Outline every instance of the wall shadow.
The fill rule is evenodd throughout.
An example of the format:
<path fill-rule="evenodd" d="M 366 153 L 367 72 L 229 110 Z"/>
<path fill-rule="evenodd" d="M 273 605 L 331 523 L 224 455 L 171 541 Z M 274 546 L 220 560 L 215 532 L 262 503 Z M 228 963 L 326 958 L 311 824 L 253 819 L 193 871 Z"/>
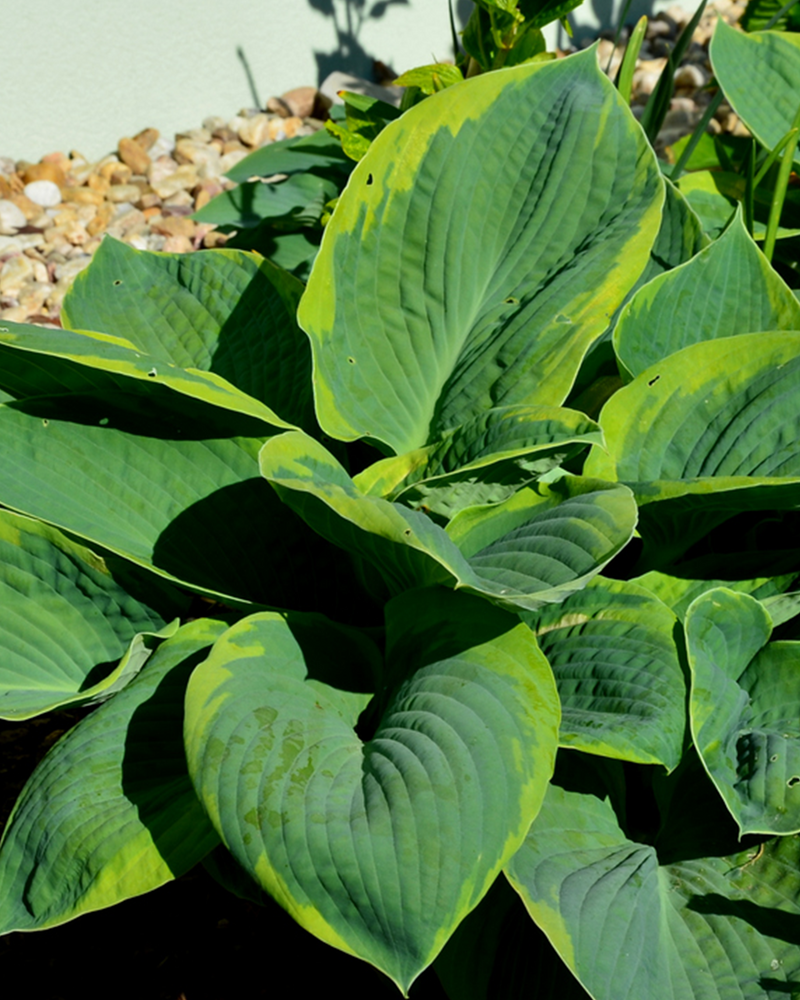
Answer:
<path fill-rule="evenodd" d="M 378 55 L 367 50 L 360 38 L 365 24 L 372 20 L 383 20 L 391 6 L 409 6 L 411 0 L 333 0 L 307 0 L 310 7 L 331 21 L 337 45 L 329 51 L 314 51 L 319 85 L 329 74 L 335 71 L 344 71 L 380 83 L 386 82 L 388 78 L 395 75 L 393 69 L 384 66 Z"/>

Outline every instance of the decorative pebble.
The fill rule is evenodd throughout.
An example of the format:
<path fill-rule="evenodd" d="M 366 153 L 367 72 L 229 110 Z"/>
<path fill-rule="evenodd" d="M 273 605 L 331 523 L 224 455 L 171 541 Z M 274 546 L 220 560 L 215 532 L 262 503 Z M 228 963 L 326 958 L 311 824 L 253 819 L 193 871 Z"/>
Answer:
<path fill-rule="evenodd" d="M 50 180 L 41 179 L 33 181 L 26 184 L 24 188 L 24 193 L 27 198 L 35 204 L 46 208 L 55 206 L 61 203 L 62 197 L 61 191 L 57 184 Z"/>
<path fill-rule="evenodd" d="M 27 219 L 18 206 L 11 201 L 3 198 L 0 202 L 0 233 L 7 235 L 14 235 L 17 229 L 24 227 L 27 223 Z"/>
<path fill-rule="evenodd" d="M 0 319 L 58 325 L 61 303 L 77 273 L 84 268 L 104 237 L 118 238 L 138 249 L 182 254 L 225 245 L 229 237 L 207 224 L 196 223 L 190 216 L 221 192 L 237 186 L 224 175 L 255 148 L 286 137 L 309 134 L 320 127 L 331 101 L 340 101 L 336 90 L 346 89 L 375 94 L 395 103 L 400 100 L 399 88 L 381 88 L 345 74 L 333 74 L 320 88 L 298 87 L 271 98 L 264 109 L 246 108 L 231 117 L 207 116 L 199 127 L 185 129 L 174 136 L 160 135 L 154 127 L 143 128 L 132 138 L 122 138 L 116 150 L 92 163 L 78 151 L 46 153 L 37 163 L 0 157 Z M 733 24 L 745 9 L 742 0 L 710 0 L 675 76 L 676 93 L 656 145 L 660 152 L 694 127 L 709 100 L 703 89 L 711 77 L 708 48 L 719 10 Z M 672 47 L 691 14 L 674 5 L 651 20 L 633 78 L 632 111 L 638 118 L 665 64 L 666 48 Z M 618 45 L 602 38 L 598 47 L 602 69 L 611 61 L 611 76 L 617 72 L 630 31 L 625 27 Z M 747 134 L 743 124 L 724 101 L 708 130 Z"/>

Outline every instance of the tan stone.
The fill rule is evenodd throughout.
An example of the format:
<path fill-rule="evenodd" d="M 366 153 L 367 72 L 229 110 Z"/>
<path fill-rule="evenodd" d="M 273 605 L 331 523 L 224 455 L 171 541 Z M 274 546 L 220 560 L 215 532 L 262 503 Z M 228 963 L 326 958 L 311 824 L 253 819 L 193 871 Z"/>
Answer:
<path fill-rule="evenodd" d="M 282 119 L 273 118 L 267 114 L 261 113 L 244 120 L 238 130 L 238 136 L 243 143 L 253 148 L 258 148 L 270 139 L 270 124 L 274 121 L 281 123 Z"/>
<path fill-rule="evenodd" d="M 54 288 L 51 284 L 35 281 L 28 284 L 21 292 L 19 296 L 19 305 L 27 310 L 28 315 L 37 314 L 42 308 L 47 298 Z"/>
<path fill-rule="evenodd" d="M 35 281 L 41 284 L 49 284 L 49 273 L 46 265 L 42 260 L 31 257 L 33 268 L 33 276 Z M 30 253 L 30 251 L 26 251 L 26 255 Z"/>
<path fill-rule="evenodd" d="M 8 200 L 10 201 L 20 209 L 28 222 L 30 222 L 42 214 L 42 207 L 34 202 L 23 194 L 13 194 Z"/>
<path fill-rule="evenodd" d="M 41 162 L 32 165 L 26 168 L 22 175 L 22 181 L 26 184 L 42 180 L 52 181 L 60 188 L 66 187 L 66 176 L 64 171 L 58 163 L 50 162 Z"/>
<path fill-rule="evenodd" d="M 100 174 L 93 173 L 89 175 L 87 182 L 87 186 L 94 190 L 99 191 L 101 194 L 106 195 L 110 186 L 110 180 Z"/>
<path fill-rule="evenodd" d="M 134 203 L 138 202 L 141 196 L 141 190 L 137 185 L 129 183 L 110 186 L 106 195 L 107 200 L 113 203 L 129 202 Z"/>
<path fill-rule="evenodd" d="M 176 207 L 185 208 L 192 208 L 194 201 L 192 194 L 188 190 L 184 189 L 177 192 L 164 200 L 163 205 L 172 208 Z"/>
<path fill-rule="evenodd" d="M 163 180 L 155 181 L 151 178 L 150 182 L 153 189 L 163 200 L 167 198 L 181 190 L 190 190 L 197 186 L 198 180 L 197 172 L 194 166 L 187 164 L 179 167 Z"/>
<path fill-rule="evenodd" d="M 162 218 L 161 213 L 161 208 L 158 206 L 153 206 L 151 207 L 147 207 L 142 209 L 145 219 L 149 221 L 152 227 L 154 223 L 154 220 L 159 220 Z"/>
<path fill-rule="evenodd" d="M 318 101 L 319 93 L 316 87 L 306 86 L 292 89 L 282 94 L 280 99 L 290 110 L 290 116 L 304 118 L 312 116 Z"/>
<path fill-rule="evenodd" d="M 280 116 L 284 118 L 290 117 L 292 114 L 292 109 L 280 98 L 276 97 L 272 97 L 268 99 L 266 106 L 266 111 Z"/>
<path fill-rule="evenodd" d="M 113 220 L 113 224 L 110 228 L 123 234 L 140 225 L 145 221 L 143 213 L 137 209 L 131 209 Z"/>
<path fill-rule="evenodd" d="M 174 235 L 166 238 L 162 251 L 169 253 L 186 253 L 191 252 L 194 248 L 191 241 L 185 235 Z"/>
<path fill-rule="evenodd" d="M 16 297 L 26 282 L 33 278 L 33 262 L 26 256 L 21 254 L 12 257 L 4 263 L 0 269 L 0 293 Z"/>
<path fill-rule="evenodd" d="M 143 211 L 153 208 L 159 208 L 162 203 L 162 199 L 152 190 L 142 195 L 138 204 Z"/>
<path fill-rule="evenodd" d="M 194 237 L 196 232 L 196 226 L 195 222 L 187 217 L 175 216 L 171 216 L 157 221 L 151 221 L 151 228 L 155 232 L 168 237 L 175 236 L 184 236 L 190 239 Z"/>
<path fill-rule="evenodd" d="M 14 322 L 21 323 L 25 322 L 29 315 L 28 311 L 25 307 L 20 305 L 21 306 L 12 306 L 0 311 L 0 319 L 10 322 Z"/>
<path fill-rule="evenodd" d="M 63 226 L 73 222 L 78 221 L 78 206 L 73 204 L 67 204 L 60 209 L 52 219 L 53 226 Z"/>
<path fill-rule="evenodd" d="M 161 134 L 157 129 L 151 127 L 143 130 L 133 137 L 133 141 L 137 143 L 145 152 L 149 151 Z M 135 171 L 138 173 L 145 171 Z"/>
<path fill-rule="evenodd" d="M 133 174 L 133 172 L 127 164 L 122 163 L 115 158 L 103 164 L 98 170 L 99 175 L 110 184 L 121 184 L 128 183 Z"/>
<path fill-rule="evenodd" d="M 0 175 L 0 199 L 5 200 L 9 199 L 13 192 L 10 184 L 8 180 L 4 175 Z"/>
<path fill-rule="evenodd" d="M 133 139 L 129 138 L 123 138 L 119 140 L 118 149 L 119 156 L 122 162 L 129 166 L 134 174 L 146 174 L 151 164 L 151 159 L 141 145 Z"/>
<path fill-rule="evenodd" d="M 221 247 L 225 245 L 229 238 L 229 235 L 215 230 L 212 231 L 207 233 L 203 238 L 203 247 L 211 249 Z"/>
<path fill-rule="evenodd" d="M 83 185 L 82 187 L 67 187 L 62 192 L 62 196 L 65 201 L 74 202 L 78 204 L 93 204 L 98 206 L 102 205 L 104 198 L 101 193 Z"/>
<path fill-rule="evenodd" d="M 170 176 L 177 170 L 178 166 L 177 162 L 171 157 L 163 154 L 153 161 L 147 176 L 151 185 L 158 183 Z"/>
<path fill-rule="evenodd" d="M 86 230 L 91 237 L 94 237 L 105 231 L 112 219 L 114 214 L 114 208 L 110 202 L 105 202 L 97 209 L 97 213 L 93 219 L 86 224 Z"/>

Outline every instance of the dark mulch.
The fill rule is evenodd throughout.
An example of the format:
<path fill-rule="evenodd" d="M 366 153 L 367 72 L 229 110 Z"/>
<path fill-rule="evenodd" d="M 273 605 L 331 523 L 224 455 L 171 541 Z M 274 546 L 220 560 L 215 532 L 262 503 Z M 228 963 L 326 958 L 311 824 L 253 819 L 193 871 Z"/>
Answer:
<path fill-rule="evenodd" d="M 340 990 L 347 1000 L 397 1000 L 401 995 L 393 984 L 370 966 L 324 945 L 296 925 L 278 906 L 264 907 L 235 897 L 220 886 L 200 867 L 151 893 L 43 932 L 10 934 L 0 938 L 0 963 L 5 975 L 7 997 L 25 996 L 29 1000 L 218 1000 L 332 997 Z M 18 723 L 0 723 L 0 825 L 4 823 L 24 782 L 46 750 L 86 712 L 66 712 Z M 447 1000 L 434 973 L 428 969 L 411 990 L 412 1000 Z"/>

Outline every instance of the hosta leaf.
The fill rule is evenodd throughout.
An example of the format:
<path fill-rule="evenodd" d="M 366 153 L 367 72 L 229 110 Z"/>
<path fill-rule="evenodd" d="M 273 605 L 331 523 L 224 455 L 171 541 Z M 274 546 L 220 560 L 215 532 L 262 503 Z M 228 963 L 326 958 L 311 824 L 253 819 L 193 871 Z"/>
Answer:
<path fill-rule="evenodd" d="M 213 373 L 182 368 L 141 352 L 127 341 L 99 333 L 70 331 L 5 322 L 0 328 L 0 354 L 3 364 L 0 385 L 17 398 L 72 393 L 124 393 L 134 391 L 158 399 L 160 406 L 171 406 L 179 411 L 193 401 L 233 412 L 237 417 L 250 416 L 263 423 L 262 433 L 269 433 L 274 427 L 283 429 L 293 426 L 276 415 L 270 408 Z M 172 393 L 187 397 L 187 401 L 176 400 Z M 130 379 L 144 384 L 131 387 Z M 225 421 L 227 414 L 219 414 L 220 421 Z"/>
<path fill-rule="evenodd" d="M 601 337 L 595 341 L 587 353 L 569 397 L 569 404 L 595 417 L 607 399 L 620 385 L 618 362 L 611 343 L 612 332 L 622 309 L 639 288 L 657 276 L 688 261 L 708 243 L 699 219 L 685 198 L 671 181 L 664 179 L 666 194 L 658 233 L 649 255 L 647 265 L 610 320 L 607 328 Z"/>
<path fill-rule="evenodd" d="M 135 598 L 118 583 L 103 560 L 48 526 L 0 509 L 0 719 L 25 719 L 56 708 L 102 701 L 129 681 L 149 655 L 152 637 L 170 632 L 158 609 L 167 610 L 168 603 L 153 593 L 151 605 Z M 177 600 L 170 612 L 183 610 Z"/>
<path fill-rule="evenodd" d="M 648 589 L 673 610 L 676 616 L 683 619 L 690 604 L 699 596 L 718 587 L 725 587 L 736 592 L 747 593 L 763 602 L 775 595 L 779 595 L 791 587 L 792 583 L 797 580 L 797 573 L 735 581 L 719 579 L 701 579 L 683 578 L 656 571 L 651 571 L 631 581 Z"/>
<path fill-rule="evenodd" d="M 245 182 L 232 189 L 221 193 L 194 214 L 194 219 L 202 223 L 248 229 L 258 225 L 265 219 L 287 221 L 309 225 L 318 221 L 325 203 L 339 192 L 334 181 L 310 172 L 304 172 L 275 183 L 261 181 Z"/>
<path fill-rule="evenodd" d="M 511 495 L 521 486 L 554 468 L 589 444 L 603 442 L 598 426 L 582 413 L 562 408 L 517 406 L 492 409 L 448 433 L 435 443 L 412 452 L 375 463 L 354 478 L 355 485 L 365 493 L 380 496 L 418 508 L 422 506 L 448 519 L 466 506 L 500 501 Z"/>
<path fill-rule="evenodd" d="M 715 525 L 741 510 L 789 509 L 800 503 L 800 450 L 796 447 L 800 420 L 800 332 L 763 333 L 738 336 L 692 345 L 646 370 L 606 403 L 599 420 L 609 449 L 605 454 L 595 448 L 585 464 L 585 474 L 630 483 L 640 504 L 641 535 L 666 558 L 672 548 L 679 553 Z"/>
<path fill-rule="evenodd" d="M 790 128 L 800 101 L 800 37 L 792 33 L 768 31 L 745 34 L 730 27 L 720 17 L 710 45 L 710 56 L 715 76 L 734 110 L 763 145 L 771 150 Z"/>
<path fill-rule="evenodd" d="M 227 627 L 225 623 L 200 619 L 186 626 L 161 645 L 141 672 L 126 689 L 85 718 L 49 751 L 26 784 L 7 825 L 0 850 L 0 933 L 49 927 L 153 889 L 192 868 L 219 840 L 204 814 L 189 779 L 183 748 L 183 698 L 188 677 L 199 657 Z"/>
<path fill-rule="evenodd" d="M 259 148 L 241 160 L 225 175 L 236 182 L 243 182 L 255 176 L 269 177 L 279 173 L 288 174 L 309 171 L 335 170 L 348 174 L 352 167 L 352 162 L 344 154 L 339 143 L 324 130 L 320 129 L 310 135 L 275 141 Z"/>
<path fill-rule="evenodd" d="M 382 131 L 355 170 L 328 226 L 297 317 L 312 339 L 317 415 L 326 433 L 348 440 L 367 435 L 399 454 L 415 450 L 495 405 L 560 405 L 568 393 L 586 351 L 643 270 L 658 227 L 664 188 L 652 152 L 625 104 L 600 71 L 593 51 L 545 64 L 530 63 L 456 84 L 416 105 Z M 457 194 L 459 212 L 451 210 Z"/>
<path fill-rule="evenodd" d="M 301 630 L 274 614 L 254 615 L 232 628 L 193 675 L 187 694 L 187 760 L 198 793 L 229 851 L 296 920 L 323 940 L 377 965 L 406 992 L 412 981 L 431 962 L 463 916 L 476 905 L 521 841 L 539 805 L 552 769 L 559 710 L 552 675 L 530 632 L 509 616 L 482 603 L 450 596 L 442 617 L 466 621 L 482 615 L 484 642 L 454 648 L 447 658 L 423 657 L 423 665 L 393 692 L 373 737 L 365 742 L 353 731 L 366 697 L 325 683 L 315 658 L 334 682 L 340 641 L 334 631 L 317 657 L 308 659 Z"/>
<path fill-rule="evenodd" d="M 740 334 L 769 330 L 800 330 L 800 305 L 786 284 L 773 269 L 747 233 L 740 210 L 724 234 L 687 263 L 658 277 L 641 289 L 623 310 L 614 333 L 614 347 L 622 365 L 634 376 L 692 343 Z"/>
<path fill-rule="evenodd" d="M 685 728 L 686 685 L 673 634 L 677 619 L 667 607 L 642 588 L 633 584 L 596 577 L 581 591 L 559 604 L 522 617 L 534 633 L 554 672 L 562 705 L 562 719 L 559 737 L 561 745 L 609 757 L 641 763 L 660 763 L 672 771 L 681 759 Z"/>
<path fill-rule="evenodd" d="M 800 917 L 800 838 L 790 837 L 770 841 L 761 848 L 742 849 L 722 816 L 712 827 L 706 823 L 713 811 L 714 789 L 706 784 L 703 797 L 692 801 L 692 809 L 681 812 L 680 843 L 673 841 L 673 850 L 659 838 L 655 847 L 630 839 L 622 830 L 610 802 L 597 795 L 551 784 L 542 808 L 524 844 L 506 869 L 533 920 L 543 929 L 564 960 L 596 1000 L 783 1000 L 800 979 L 800 951 L 797 946 Z M 684 798 L 676 789 L 676 802 Z"/>
<path fill-rule="evenodd" d="M 637 513 L 629 491 L 609 484 L 567 480 L 539 494 L 523 489 L 504 503 L 463 511 L 445 531 L 422 512 L 361 493 L 341 465 L 322 445 L 299 432 L 288 432 L 271 439 L 260 452 L 261 471 L 282 497 L 314 530 L 338 546 L 376 565 L 393 594 L 414 586 L 442 583 L 485 596 L 504 607 L 536 609 L 543 603 L 562 600 L 567 593 L 578 590 L 631 539 Z"/>
<path fill-rule="evenodd" d="M 706 233 L 714 240 L 718 237 L 734 217 L 737 203 L 744 198 L 745 190 L 744 178 L 739 174 L 728 171 L 708 170 L 699 170 L 682 176 L 677 182 L 677 186 L 699 218 Z M 765 237 L 767 226 L 765 222 L 755 218 L 753 236 L 756 241 L 762 241 Z M 781 239 L 798 235 L 800 230 L 791 228 L 779 227 L 775 238 Z"/>
<path fill-rule="evenodd" d="M 704 765 L 743 833 L 798 833 L 800 825 L 800 642 L 768 642 L 773 624 L 763 605 L 751 596 L 719 588 L 697 598 L 686 614 L 687 653 L 692 674 L 690 714 L 693 738 Z"/>
<path fill-rule="evenodd" d="M 165 576 L 226 597 L 281 606 L 297 598 L 305 608 L 310 587 L 317 588 L 313 575 L 330 561 L 313 535 L 278 499 L 259 474 L 256 456 L 265 438 L 236 435 L 236 431 L 252 434 L 254 420 L 217 410 L 190 408 L 159 409 L 152 394 L 139 391 L 105 397 L 68 395 L 0 405 L 0 503 L 56 525 Z M 324 589 L 330 589 L 331 581 L 319 580 Z"/>
<path fill-rule="evenodd" d="M 311 407 L 311 358 L 307 339 L 297 327 L 295 314 L 303 286 L 297 279 L 257 254 L 234 250 L 216 250 L 193 254 L 157 254 L 136 250 L 119 241 L 106 238 L 96 252 L 91 266 L 79 274 L 64 301 L 61 321 L 70 329 L 106 332 L 127 339 L 143 353 L 180 367 L 213 373 L 268 406 L 288 423 L 309 427 Z"/>

